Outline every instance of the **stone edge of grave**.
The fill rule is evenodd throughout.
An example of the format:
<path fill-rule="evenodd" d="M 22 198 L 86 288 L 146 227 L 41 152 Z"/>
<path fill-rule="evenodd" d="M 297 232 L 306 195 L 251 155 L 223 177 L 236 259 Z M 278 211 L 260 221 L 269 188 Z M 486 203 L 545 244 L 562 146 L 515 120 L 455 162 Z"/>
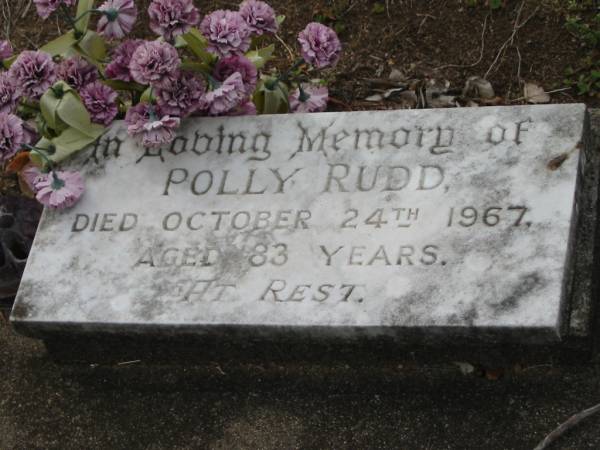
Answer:
<path fill-rule="evenodd" d="M 501 357 L 518 358 L 524 355 L 562 355 L 566 357 L 578 355 L 590 355 L 590 351 L 600 356 L 600 277 L 594 275 L 600 268 L 600 230 L 598 226 L 598 203 L 600 184 L 600 109 L 587 110 L 584 132 L 583 162 L 580 166 L 583 175 L 578 186 L 577 216 L 571 239 L 576 239 L 572 254 L 571 270 L 566 274 L 567 278 L 564 330 L 564 338 L 561 342 L 545 345 L 533 338 L 529 344 L 519 344 L 511 341 L 510 337 L 486 332 L 494 330 L 477 330 L 468 336 L 455 333 L 450 330 L 438 330 L 430 334 L 421 329 L 411 337 L 395 339 L 387 335 L 377 339 L 356 340 L 352 338 L 342 345 L 334 338 L 321 335 L 319 343 L 312 337 L 299 337 L 296 332 L 287 337 L 284 329 L 274 328 L 267 339 L 250 326 L 238 333 L 227 327 L 218 328 L 213 336 L 168 336 L 162 337 L 139 334 L 145 330 L 139 329 L 131 333 L 124 333 L 122 328 L 117 328 L 110 332 L 94 333 L 92 325 L 88 333 L 72 333 L 69 324 L 65 324 L 63 333 L 40 333 L 36 336 L 44 339 L 50 352 L 60 359 L 71 355 L 78 359 L 87 354 L 105 355 L 107 350 L 114 351 L 117 346 L 120 353 L 160 355 L 164 351 L 171 356 L 186 355 L 189 347 L 206 349 L 207 356 L 213 353 L 209 349 L 226 348 L 231 354 L 273 354 L 283 346 L 296 349 L 298 356 L 310 357 L 310 349 L 314 349 L 321 355 L 344 355 L 346 350 L 358 351 L 365 345 L 364 353 L 377 358 L 394 353 L 414 354 L 413 350 L 427 348 L 434 360 L 441 355 L 444 360 L 465 354 L 496 355 Z M 31 335 L 28 324 L 12 324 L 20 332 Z M 215 355 L 222 354 L 222 350 L 218 350 Z"/>

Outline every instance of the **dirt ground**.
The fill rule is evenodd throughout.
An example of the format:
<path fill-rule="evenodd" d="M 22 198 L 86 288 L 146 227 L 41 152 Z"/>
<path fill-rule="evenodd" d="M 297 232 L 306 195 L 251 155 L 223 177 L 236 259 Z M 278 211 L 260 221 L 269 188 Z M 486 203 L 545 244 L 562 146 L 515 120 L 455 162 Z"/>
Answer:
<path fill-rule="evenodd" d="M 575 11 L 568 11 L 569 0 L 506 0 L 503 7 L 493 10 L 485 5 L 485 0 L 365 0 L 270 0 L 277 13 L 287 16 L 279 35 L 293 48 L 297 49 L 296 38 L 298 32 L 310 21 L 317 19 L 337 28 L 344 47 L 343 57 L 335 70 L 327 76 L 332 77 L 333 109 L 381 109 L 407 106 L 398 98 L 383 102 L 366 102 L 365 98 L 381 87 L 366 80 L 387 79 L 392 69 L 398 69 L 412 88 L 417 84 L 434 80 L 441 85 L 448 80 L 450 89 L 462 89 L 467 78 L 474 76 L 484 77 L 491 82 L 502 104 L 523 103 L 523 82 L 536 82 L 547 91 L 565 88 L 565 71 L 568 66 L 578 71 L 585 56 L 597 56 L 597 51 L 587 47 L 565 27 L 566 16 L 577 14 L 584 18 L 593 16 L 594 8 L 588 7 Z M 59 34 L 66 27 L 54 17 L 43 22 L 31 8 L 27 15 L 5 22 L 4 31 L 19 50 L 33 47 Z M 552 96 L 552 102 L 584 102 L 596 107 L 600 102 L 598 96 L 578 96 L 574 90 L 565 90 Z M 200 1 L 195 2 L 203 13 L 219 8 L 236 8 L 237 1 L 217 0 Z M 141 13 L 135 32 L 139 37 L 148 33 L 145 10 L 150 0 L 135 0 Z M 277 66 L 283 67 L 288 64 L 286 51 L 279 45 Z M 389 6 L 383 9 L 374 7 L 376 3 Z"/>

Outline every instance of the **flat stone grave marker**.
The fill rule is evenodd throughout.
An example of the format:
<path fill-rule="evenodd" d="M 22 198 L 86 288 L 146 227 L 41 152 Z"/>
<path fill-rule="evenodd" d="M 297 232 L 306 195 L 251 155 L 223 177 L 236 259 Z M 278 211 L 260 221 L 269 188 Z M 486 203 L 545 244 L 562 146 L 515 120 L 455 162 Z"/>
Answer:
<path fill-rule="evenodd" d="M 98 143 L 81 153 L 72 164 L 85 173 L 87 189 L 81 201 L 69 211 L 44 211 L 12 314 L 12 321 L 20 332 L 42 337 L 49 333 L 76 331 L 206 333 L 226 327 L 260 333 L 277 330 L 344 336 L 360 335 L 401 337 L 413 333 L 436 332 L 514 337 L 518 340 L 558 341 L 568 325 L 564 314 L 569 302 L 578 171 L 586 113 L 584 105 L 532 106 L 310 114 L 230 118 L 200 118 L 187 120 L 172 145 L 159 149 L 143 149 L 127 136 L 125 125 L 118 121 Z"/>

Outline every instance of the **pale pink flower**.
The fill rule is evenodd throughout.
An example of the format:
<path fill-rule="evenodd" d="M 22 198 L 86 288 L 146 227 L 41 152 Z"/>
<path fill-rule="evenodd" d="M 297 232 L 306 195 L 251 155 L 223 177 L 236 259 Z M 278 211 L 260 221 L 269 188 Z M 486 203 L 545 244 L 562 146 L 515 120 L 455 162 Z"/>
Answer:
<path fill-rule="evenodd" d="M 225 56 L 243 53 L 249 49 L 251 41 L 251 29 L 239 12 L 227 10 L 217 10 L 205 16 L 200 25 L 200 29 L 209 42 L 207 50 L 219 56 Z"/>
<path fill-rule="evenodd" d="M 102 12 L 102 17 L 98 20 L 97 27 L 98 33 L 109 39 L 121 39 L 133 29 L 137 16 L 137 8 L 133 0 L 107 0 L 97 9 Z"/>
<path fill-rule="evenodd" d="M 150 20 L 149 27 L 157 34 L 164 37 L 168 41 L 172 42 L 176 37 L 185 34 L 192 27 L 197 25 L 200 19 L 200 15 L 192 0 L 153 0 L 148 9 Z"/>
<path fill-rule="evenodd" d="M 146 41 L 137 47 L 132 56 L 130 67 L 131 74 L 134 80 L 141 84 L 156 87 L 169 88 L 172 82 L 176 79 L 181 61 L 178 53 L 175 47 L 168 43 L 157 41 Z"/>
<path fill-rule="evenodd" d="M 62 3 L 66 6 L 73 6 L 76 0 L 33 0 L 38 14 L 41 18 L 46 19 L 55 11 L 59 8 L 60 4 Z"/>
<path fill-rule="evenodd" d="M 24 51 L 18 57 L 11 67 L 9 73 L 19 92 L 24 95 L 38 100 L 54 83 L 57 77 L 57 67 L 49 54 L 41 51 Z"/>
<path fill-rule="evenodd" d="M 84 191 L 84 180 L 79 172 L 57 171 L 54 171 L 40 176 L 34 181 L 34 191 L 36 191 L 36 198 L 39 202 L 48 207 L 58 209 L 64 209 L 73 206 L 80 198 Z"/>
<path fill-rule="evenodd" d="M 263 1 L 255 0 L 245 0 L 240 6 L 239 11 L 242 16 L 253 32 L 260 36 L 264 33 L 276 33 L 278 29 L 278 25 L 275 13 L 272 7 Z"/>
<path fill-rule="evenodd" d="M 24 124 L 21 118 L 12 114 L 0 113 L 0 162 L 8 160 L 20 150 L 24 144 L 28 143 L 26 134 L 24 131 Z"/>
<path fill-rule="evenodd" d="M 298 41 L 301 45 L 301 54 L 305 61 L 319 69 L 335 65 L 339 59 L 342 48 L 338 37 L 334 30 L 317 22 L 313 22 L 308 24 L 304 30 L 298 34 Z"/>
<path fill-rule="evenodd" d="M 322 112 L 326 110 L 327 106 L 329 92 L 327 86 L 321 86 L 302 84 L 302 91 L 298 88 L 290 93 L 289 98 L 290 110 L 294 113 L 303 113 Z"/>
<path fill-rule="evenodd" d="M 0 40 L 0 60 L 4 60 L 10 58 L 13 54 L 13 50 L 12 46 L 10 42 L 6 40 L 2 40 L 1 42 Z"/>
<path fill-rule="evenodd" d="M 168 143 L 172 142 L 175 137 L 175 130 L 180 126 L 180 119 L 163 114 L 159 106 L 146 103 L 141 103 L 129 109 L 125 118 L 125 121 L 128 126 L 127 131 L 133 137 L 138 139 L 145 148 L 156 148 Z"/>

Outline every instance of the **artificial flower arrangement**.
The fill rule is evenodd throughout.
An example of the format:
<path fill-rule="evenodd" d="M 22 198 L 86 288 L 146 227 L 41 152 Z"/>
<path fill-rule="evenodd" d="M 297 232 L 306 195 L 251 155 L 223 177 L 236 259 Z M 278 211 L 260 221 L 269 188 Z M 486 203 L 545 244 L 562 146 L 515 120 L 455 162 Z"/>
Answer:
<path fill-rule="evenodd" d="M 267 3 L 257 0 L 244 0 L 237 11 L 218 10 L 202 17 L 192 0 L 153 0 L 148 9 L 150 29 L 159 37 L 155 40 L 126 38 L 136 22 L 138 11 L 133 0 L 107 0 L 95 8 L 93 0 L 33 0 L 38 13 L 44 20 L 55 13 L 63 16 L 73 29 L 38 49 L 14 55 L 10 42 L 0 40 L 0 163 L 7 172 L 17 173 L 22 190 L 50 208 L 66 208 L 74 205 L 84 192 L 84 180 L 79 172 L 60 170 L 60 163 L 97 140 L 114 120 L 124 117 L 128 133 L 145 147 L 158 147 L 171 143 L 182 120 L 191 116 L 237 116 L 242 115 L 325 111 L 329 91 L 321 80 L 310 79 L 303 69 L 318 70 L 334 66 L 340 57 L 341 43 L 333 30 L 319 23 L 310 23 L 298 36 L 302 56 L 284 73 L 264 72 L 265 64 L 273 57 L 274 45 L 263 44 L 270 35 L 274 35 L 285 18 L 277 15 Z M 98 16 L 96 31 L 89 29 L 92 15 Z"/>

